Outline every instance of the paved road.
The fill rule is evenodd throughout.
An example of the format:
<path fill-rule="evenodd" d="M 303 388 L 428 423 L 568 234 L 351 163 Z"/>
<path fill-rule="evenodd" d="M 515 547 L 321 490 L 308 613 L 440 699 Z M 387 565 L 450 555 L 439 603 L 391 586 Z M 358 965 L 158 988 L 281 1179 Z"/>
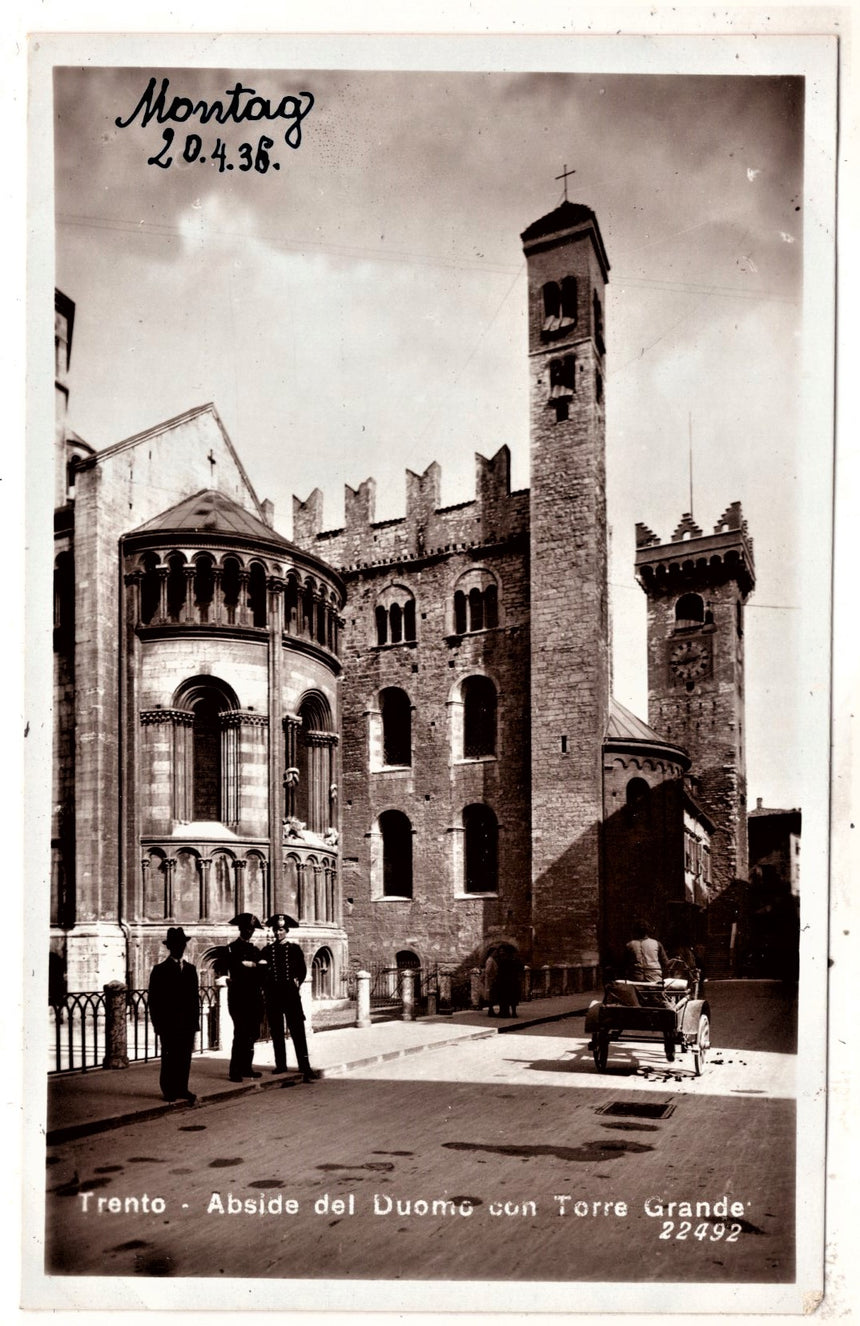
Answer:
<path fill-rule="evenodd" d="M 787 1282 L 793 1280 L 794 1115 L 791 1008 L 775 986 L 712 993 L 719 1048 L 701 1079 L 694 1079 L 689 1057 L 669 1066 L 657 1050 L 613 1052 L 608 1075 L 596 1074 L 579 1018 L 433 1052 L 314 1084 L 267 1092 L 141 1123 L 51 1149 L 48 1156 L 47 1269 L 56 1274 L 516 1280 L 675 1280 Z"/>

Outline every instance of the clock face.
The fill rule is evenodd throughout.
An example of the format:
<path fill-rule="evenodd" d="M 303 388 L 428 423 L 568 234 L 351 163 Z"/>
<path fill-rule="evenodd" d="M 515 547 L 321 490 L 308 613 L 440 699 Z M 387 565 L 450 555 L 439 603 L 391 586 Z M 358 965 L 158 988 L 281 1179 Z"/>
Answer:
<path fill-rule="evenodd" d="M 685 682 L 698 680 L 707 675 L 709 663 L 709 657 L 707 649 L 700 641 L 688 640 L 677 643 L 671 650 L 669 657 L 670 667 L 672 674 L 677 680 Z"/>

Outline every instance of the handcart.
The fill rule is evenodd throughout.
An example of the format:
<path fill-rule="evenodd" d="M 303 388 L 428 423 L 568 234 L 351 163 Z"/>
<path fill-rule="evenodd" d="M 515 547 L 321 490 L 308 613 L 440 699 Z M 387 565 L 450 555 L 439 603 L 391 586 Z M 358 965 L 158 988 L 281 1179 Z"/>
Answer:
<path fill-rule="evenodd" d="M 694 1073 L 701 1076 L 710 1046 L 710 1009 L 708 1001 L 702 997 L 702 983 L 699 972 L 679 962 L 672 962 L 669 975 L 657 982 L 611 980 L 606 983 L 603 1001 L 593 1000 L 587 1011 L 585 1024 L 597 1071 L 606 1072 L 610 1044 L 623 1041 L 662 1044 L 668 1061 L 673 1062 L 677 1052 L 692 1052 Z"/>

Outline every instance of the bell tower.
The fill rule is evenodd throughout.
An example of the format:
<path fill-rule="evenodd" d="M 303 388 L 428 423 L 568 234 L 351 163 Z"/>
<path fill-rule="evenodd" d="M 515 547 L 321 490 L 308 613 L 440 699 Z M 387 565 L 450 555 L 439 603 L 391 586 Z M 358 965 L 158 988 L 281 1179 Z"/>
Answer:
<path fill-rule="evenodd" d="M 734 880 L 748 878 L 744 696 L 744 607 L 755 586 L 753 543 L 738 501 L 723 513 L 712 534 L 706 536 L 689 513 L 683 516 L 669 543 L 664 543 L 642 523 L 636 526 L 636 574 L 648 600 L 648 661 L 649 723 L 668 740 L 686 749 L 691 757 L 696 799 L 716 825 L 712 843 L 712 888 L 716 896 Z"/>
<path fill-rule="evenodd" d="M 531 457 L 530 508 L 531 755 L 533 961 L 597 963 L 602 803 L 602 747 L 608 715 L 609 675 L 604 379 L 605 375 L 604 301 L 609 265 L 595 214 L 589 208 L 565 200 L 556 210 L 529 226 L 521 236 L 528 267 L 528 332 Z"/>

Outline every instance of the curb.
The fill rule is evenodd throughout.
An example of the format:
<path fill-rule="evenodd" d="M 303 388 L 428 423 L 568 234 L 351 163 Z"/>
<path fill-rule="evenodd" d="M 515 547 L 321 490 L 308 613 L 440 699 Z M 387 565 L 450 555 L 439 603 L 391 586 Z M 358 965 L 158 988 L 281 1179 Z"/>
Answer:
<path fill-rule="evenodd" d="M 233 1099 L 262 1090 L 298 1085 L 297 1081 L 277 1075 L 273 1080 L 265 1079 L 198 1097 L 193 1106 L 183 1101 L 171 1102 L 53 1129 L 45 1134 L 46 1146 L 53 1146 L 122 1127 L 135 1122 L 145 1122 L 175 1112 L 188 1112 L 210 1104 Z M 484 1028 L 463 1029 L 456 1035 L 430 1043 L 421 1043 L 345 1061 L 318 1070 L 321 1079 L 345 1076 L 351 1071 L 395 1060 L 403 1057 L 521 1030 L 534 1026 L 563 1020 L 571 1017 L 584 1016 L 586 1008 L 537 1017 L 518 1018 L 506 1026 L 488 1026 Z"/>

